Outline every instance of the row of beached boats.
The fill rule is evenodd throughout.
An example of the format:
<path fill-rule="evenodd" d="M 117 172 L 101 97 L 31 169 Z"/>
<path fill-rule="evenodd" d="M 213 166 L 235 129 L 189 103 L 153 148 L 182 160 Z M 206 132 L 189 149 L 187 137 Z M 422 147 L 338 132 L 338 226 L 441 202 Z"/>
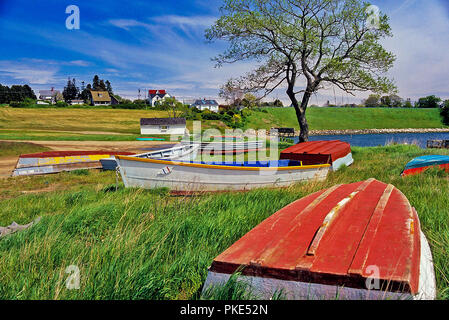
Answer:
<path fill-rule="evenodd" d="M 435 277 L 431 251 L 427 240 L 421 230 L 418 215 L 405 196 L 395 187 L 373 179 L 365 181 L 344 185 L 339 185 L 315 193 L 296 201 L 277 212 L 248 233 L 213 260 L 203 290 L 205 295 L 216 286 L 225 284 L 233 275 L 246 284 L 253 294 L 262 299 L 269 299 L 276 295 L 289 299 L 436 299 Z M 324 180 L 329 172 L 350 165 L 354 162 L 349 144 L 339 141 L 318 141 L 298 144 L 281 152 L 280 159 L 274 161 L 230 162 L 220 161 L 208 162 L 196 160 L 198 153 L 219 154 L 236 154 L 243 150 L 260 150 L 264 145 L 241 145 L 237 148 L 221 145 L 214 149 L 201 144 L 189 143 L 136 155 L 122 154 L 90 154 L 86 162 L 99 161 L 104 169 L 119 171 L 126 187 L 157 188 L 166 187 L 176 192 L 244 191 L 262 187 L 287 187 L 301 181 Z M 405 168 L 403 175 L 415 174 L 436 166 L 449 171 L 449 156 L 432 156 L 414 159 Z M 77 164 L 76 158 L 50 159 L 47 154 L 40 154 L 43 158 L 28 156 L 19 158 L 17 170 L 33 170 L 40 166 Z"/>

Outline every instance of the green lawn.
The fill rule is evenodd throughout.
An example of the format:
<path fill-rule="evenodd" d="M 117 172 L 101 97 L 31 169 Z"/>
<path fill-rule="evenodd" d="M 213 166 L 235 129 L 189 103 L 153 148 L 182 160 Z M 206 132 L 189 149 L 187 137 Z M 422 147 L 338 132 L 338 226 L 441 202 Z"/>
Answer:
<path fill-rule="evenodd" d="M 441 120 L 438 109 L 398 109 L 376 108 L 309 108 L 306 112 L 310 130 L 377 129 L 424 128 L 445 128 Z M 254 112 L 250 117 L 247 127 L 257 129 L 269 129 L 272 127 L 291 127 L 298 128 L 298 124 L 295 112 L 293 108 L 266 108 L 267 113 L 259 112 Z"/>
<path fill-rule="evenodd" d="M 35 144 L 29 143 L 7 142 L 1 142 L 0 140 L 0 157 L 18 156 L 22 154 L 35 153 L 47 151 L 50 149 Z"/>
<path fill-rule="evenodd" d="M 434 257 L 439 299 L 449 299 L 449 174 L 432 171 L 418 176 L 401 178 L 400 174 L 407 162 L 417 156 L 433 153 L 449 154 L 448 150 L 434 151 L 422 150 L 417 147 L 400 145 L 374 148 L 353 148 L 355 161 L 353 166 L 331 174 L 325 182 L 299 184 L 287 189 L 215 194 L 187 198 L 170 196 L 166 190 L 152 190 L 124 189 L 122 185 L 115 191 L 115 173 L 95 170 L 35 177 L 22 177 L 0 180 L 0 225 L 8 225 L 13 221 L 26 224 L 39 216 L 43 217 L 40 223 L 31 229 L 0 239 L 0 296 L 4 299 L 197 299 L 207 274 L 207 268 L 215 257 L 263 220 L 290 203 L 313 192 L 338 184 L 355 182 L 373 177 L 384 182 L 393 184 L 406 195 L 419 214 L 423 230 L 429 240 Z M 68 275 L 65 271 L 70 264 L 80 267 L 81 283 L 80 290 L 67 290 L 65 284 Z M 219 298 L 229 299 L 232 292 Z"/>
<path fill-rule="evenodd" d="M 46 108 L 42 109 L 30 108 L 0 108 L 0 139 L 7 140 L 45 140 L 108 141 L 133 141 L 140 135 L 140 117 L 168 117 L 168 112 L 153 110 L 91 109 L 61 108 Z M 309 108 L 307 114 L 310 130 L 374 129 L 395 128 L 443 128 L 438 109 L 385 109 L 377 108 L 373 109 L 361 108 Z M 267 112 L 254 111 L 249 118 L 244 129 L 264 129 L 268 130 L 273 127 L 290 127 L 299 128 L 293 108 L 263 108 Z M 228 128 L 221 120 L 202 121 L 201 130 L 216 129 L 223 132 Z M 193 121 L 187 121 L 187 127 L 192 133 Z"/>

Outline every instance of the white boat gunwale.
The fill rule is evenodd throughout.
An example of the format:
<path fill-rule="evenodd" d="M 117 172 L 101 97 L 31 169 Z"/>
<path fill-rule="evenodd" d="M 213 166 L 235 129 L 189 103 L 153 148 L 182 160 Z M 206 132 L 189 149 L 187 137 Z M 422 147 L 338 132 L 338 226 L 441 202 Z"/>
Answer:
<path fill-rule="evenodd" d="M 278 171 L 299 170 L 303 170 L 321 168 L 329 168 L 332 166 L 329 164 L 312 165 L 302 166 L 278 167 L 247 167 L 243 166 L 239 167 L 235 166 L 213 165 L 208 164 L 194 163 L 174 161 L 161 160 L 153 159 L 141 158 L 125 156 L 115 156 L 117 159 L 131 161 L 144 162 L 160 164 L 173 165 L 189 167 L 204 168 L 222 170 L 228 170 L 251 171 Z"/>

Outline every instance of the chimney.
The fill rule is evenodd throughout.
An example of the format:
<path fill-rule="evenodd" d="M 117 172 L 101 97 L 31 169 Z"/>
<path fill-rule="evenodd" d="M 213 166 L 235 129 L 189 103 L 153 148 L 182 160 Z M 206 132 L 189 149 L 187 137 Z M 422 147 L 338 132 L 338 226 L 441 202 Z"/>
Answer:
<path fill-rule="evenodd" d="M 51 87 L 51 92 L 55 91 L 54 90 L 54 87 Z"/>

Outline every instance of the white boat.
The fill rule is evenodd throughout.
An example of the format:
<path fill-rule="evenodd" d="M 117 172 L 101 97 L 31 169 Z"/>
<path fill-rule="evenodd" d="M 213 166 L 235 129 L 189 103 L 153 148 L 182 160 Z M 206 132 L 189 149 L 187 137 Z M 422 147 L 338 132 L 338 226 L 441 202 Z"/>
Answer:
<path fill-rule="evenodd" d="M 148 189 L 166 187 L 173 191 L 182 192 L 227 191 L 237 191 L 268 187 L 287 187 L 295 183 L 310 180 L 325 180 L 330 168 L 329 164 L 302 166 L 299 161 L 289 160 L 282 160 L 259 162 L 192 162 L 171 161 L 124 156 L 116 156 L 117 161 L 122 178 L 126 187 L 139 187 Z"/>
<path fill-rule="evenodd" d="M 231 154 L 245 153 L 253 151 L 257 151 L 263 148 L 266 142 L 263 140 L 254 140 L 256 141 L 228 142 L 205 142 L 201 143 L 201 149 L 200 147 L 202 153 L 213 154 L 224 154 L 233 153 Z"/>
<path fill-rule="evenodd" d="M 180 161 L 189 160 L 194 160 L 197 156 L 200 145 L 198 144 L 185 144 L 171 148 L 153 151 L 137 155 L 133 155 L 133 157 L 147 159 L 149 158 L 167 160 L 176 160 Z M 102 165 L 103 170 L 115 170 L 117 166 L 116 158 L 113 155 L 113 157 L 102 159 L 100 161 Z"/>

